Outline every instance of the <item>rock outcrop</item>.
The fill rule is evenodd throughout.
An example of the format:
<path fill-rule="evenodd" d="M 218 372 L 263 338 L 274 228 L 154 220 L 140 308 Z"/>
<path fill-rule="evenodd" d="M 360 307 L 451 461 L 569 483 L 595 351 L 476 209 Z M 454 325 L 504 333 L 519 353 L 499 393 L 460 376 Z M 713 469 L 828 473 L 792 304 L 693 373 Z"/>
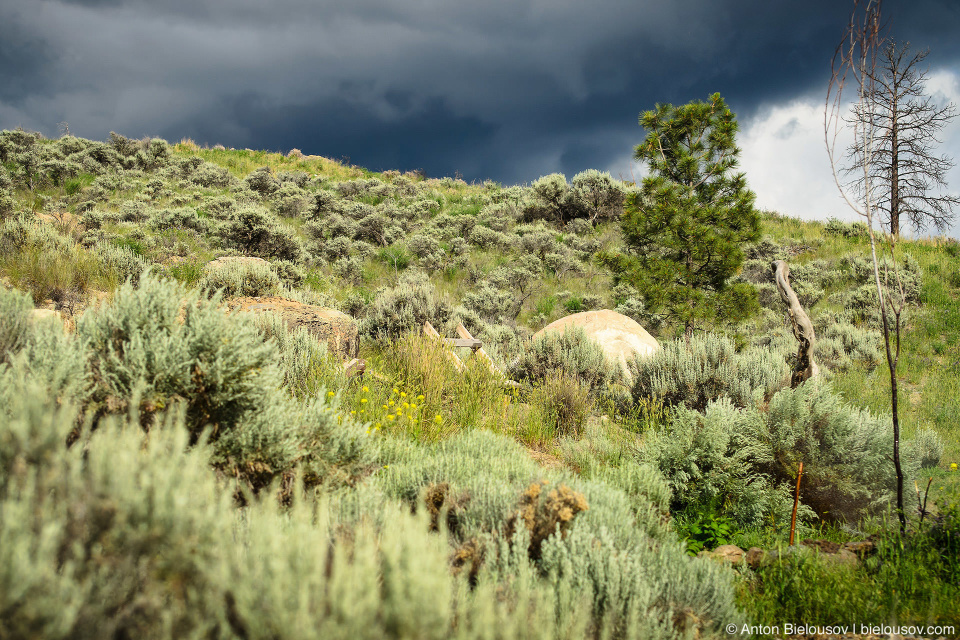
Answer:
<path fill-rule="evenodd" d="M 551 323 L 535 334 L 534 338 L 553 332 L 562 332 L 571 327 L 581 327 L 587 336 L 597 342 L 610 362 L 619 364 L 627 380 L 631 379 L 628 362 L 636 356 L 649 357 L 661 348 L 658 342 L 638 323 L 629 317 L 611 310 L 595 310 L 568 315 Z"/>
<path fill-rule="evenodd" d="M 327 344 L 330 352 L 336 354 L 341 360 L 349 360 L 357 357 L 359 342 L 358 325 L 353 318 L 337 310 L 297 302 L 278 297 L 237 297 L 224 302 L 232 310 L 251 313 L 271 312 L 279 315 L 290 330 L 302 327 Z"/>

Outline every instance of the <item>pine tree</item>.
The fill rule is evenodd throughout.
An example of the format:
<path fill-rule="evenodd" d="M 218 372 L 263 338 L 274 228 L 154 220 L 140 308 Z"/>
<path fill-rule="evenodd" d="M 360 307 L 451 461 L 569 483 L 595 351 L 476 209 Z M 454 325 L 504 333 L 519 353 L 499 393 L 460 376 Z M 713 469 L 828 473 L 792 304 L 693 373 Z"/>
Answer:
<path fill-rule="evenodd" d="M 742 245 L 759 239 L 759 216 L 753 206 L 754 198 L 742 173 L 733 173 L 740 152 L 735 143 L 737 120 L 718 92 L 706 102 L 696 101 L 677 107 L 657 103 L 655 110 L 643 112 L 638 120 L 648 135 L 635 150 L 635 159 L 646 162 L 651 174 L 643 180 L 641 191 L 628 197 L 621 223 L 628 250 L 625 254 L 605 257 L 618 282 L 625 281 L 635 286 L 651 314 L 682 324 L 689 339 L 696 324 L 717 319 L 734 319 L 748 315 L 757 307 L 755 291 L 750 285 L 728 283 L 744 260 Z"/>

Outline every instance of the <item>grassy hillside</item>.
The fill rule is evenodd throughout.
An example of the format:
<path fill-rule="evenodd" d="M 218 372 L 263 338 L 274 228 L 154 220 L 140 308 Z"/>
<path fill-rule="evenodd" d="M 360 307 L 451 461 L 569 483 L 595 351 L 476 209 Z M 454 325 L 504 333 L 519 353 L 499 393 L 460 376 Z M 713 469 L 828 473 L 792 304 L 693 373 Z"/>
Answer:
<path fill-rule="evenodd" d="M 596 254 L 624 251 L 618 219 L 632 186 L 595 171 L 515 186 L 365 170 L 314 156 L 200 148 L 188 141 L 47 139 L 20 131 L 0 132 L 0 413 L 0 550 L 0 603 L 0 623 L 18 634 L 73 637 L 95 627 L 121 634 L 299 637 L 475 637 L 493 627 L 504 637 L 628 637 L 720 635 L 730 623 L 956 622 L 960 449 L 960 243 L 906 240 L 897 246 L 908 301 L 899 372 L 910 534 L 906 542 L 888 527 L 892 490 L 889 384 L 869 263 L 869 242 L 859 225 L 804 222 L 765 212 L 762 241 L 748 247 L 739 280 L 754 286 L 761 310 L 746 322 L 701 327 L 690 342 L 601 265 Z M 225 314 L 223 298 L 267 295 L 336 308 L 357 319 L 368 375 L 349 380 L 324 345 L 302 330 L 290 333 L 276 318 Z M 873 534 L 879 551 L 851 570 L 799 554 L 761 569 L 730 569 L 693 553 L 728 542 L 774 548 L 785 545 L 798 462 L 805 463 L 799 534 L 845 541 Z M 630 381 L 579 334 L 531 342 L 532 333 L 570 312 L 615 308 L 649 329 L 665 348 L 654 359 L 632 363 Z M 822 378 L 793 391 L 782 384 L 797 347 L 769 272 L 774 258 L 789 261 L 794 287 L 816 327 Z M 465 373 L 454 371 L 441 347 L 419 334 L 425 319 L 449 337 L 460 321 L 479 339 L 513 387 L 472 358 Z M 930 479 L 929 512 L 920 519 L 912 484 Z M 207 267 L 221 256 L 254 256 L 267 261 L 249 266 Z M 56 309 L 65 323 L 30 319 L 33 307 Z M 139 505 L 146 495 L 166 507 L 147 512 Z M 780 586 L 812 581 L 822 586 L 808 591 Z M 39 529 L 50 532 L 37 547 L 28 542 Z"/>

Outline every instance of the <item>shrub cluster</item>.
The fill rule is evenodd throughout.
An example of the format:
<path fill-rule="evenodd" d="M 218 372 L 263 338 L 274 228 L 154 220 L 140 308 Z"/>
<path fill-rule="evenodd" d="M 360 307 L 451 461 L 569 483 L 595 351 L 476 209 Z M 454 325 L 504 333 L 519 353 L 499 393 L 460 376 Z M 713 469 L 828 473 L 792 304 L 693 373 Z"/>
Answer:
<path fill-rule="evenodd" d="M 683 408 L 675 411 L 668 426 L 649 435 L 641 458 L 659 467 L 673 490 L 674 508 L 690 510 L 714 509 L 735 518 L 742 525 L 758 526 L 772 518 L 782 526 L 788 522 L 791 489 L 800 461 L 805 464 L 800 496 L 809 516 L 852 523 L 889 505 L 894 494 L 895 478 L 889 459 L 893 439 L 886 420 L 846 404 L 824 384 L 809 383 L 794 389 L 785 389 L 775 394 L 765 408 L 753 407 L 737 408 L 727 399 L 711 402 L 702 413 Z M 904 461 L 909 478 L 919 469 L 922 449 L 930 460 L 937 457 L 936 446 L 907 445 Z"/>
<path fill-rule="evenodd" d="M 594 394 L 598 394 L 606 390 L 609 384 L 619 381 L 620 375 L 619 369 L 607 360 L 600 345 L 586 336 L 582 328 L 574 327 L 561 332 L 551 332 L 543 334 L 534 339 L 518 360 L 511 365 L 510 372 L 514 379 L 542 383 L 553 375 L 561 374 L 561 378 L 555 379 L 553 384 L 561 387 L 570 385 L 570 380 L 577 381 Z"/>
<path fill-rule="evenodd" d="M 769 349 L 751 348 L 738 352 L 732 342 L 723 336 L 708 333 L 701 336 L 695 336 L 688 342 L 680 339 L 664 343 L 659 351 L 652 356 L 633 360 L 630 365 L 633 382 L 632 393 L 636 403 L 643 399 L 663 401 L 667 406 L 682 406 L 702 412 L 711 401 L 726 397 L 737 407 L 746 407 L 769 397 L 789 379 L 789 369 L 784 354 L 772 353 Z"/>
<path fill-rule="evenodd" d="M 204 273 L 198 285 L 203 289 L 214 291 L 221 291 L 223 296 L 262 296 L 275 294 L 280 287 L 281 283 L 280 279 L 269 263 L 259 259 L 222 259 L 209 263 L 204 269 Z"/>

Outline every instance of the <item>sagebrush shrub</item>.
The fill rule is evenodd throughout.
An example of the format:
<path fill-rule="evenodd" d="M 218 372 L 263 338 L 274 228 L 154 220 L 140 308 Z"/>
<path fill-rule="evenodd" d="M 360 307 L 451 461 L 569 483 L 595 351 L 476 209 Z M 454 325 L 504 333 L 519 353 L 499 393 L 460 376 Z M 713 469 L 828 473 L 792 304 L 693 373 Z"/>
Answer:
<path fill-rule="evenodd" d="M 280 183 L 274 175 L 270 167 L 264 166 L 248 174 L 244 181 L 249 188 L 262 196 L 269 196 L 277 192 L 280 187 Z"/>
<path fill-rule="evenodd" d="M 202 233 L 208 232 L 211 228 L 210 220 L 199 215 L 196 209 L 185 207 L 177 209 L 163 209 L 152 212 L 147 223 L 152 230 L 161 232 L 167 229 L 190 229 Z"/>
<path fill-rule="evenodd" d="M 188 179 L 193 183 L 206 188 L 226 188 L 231 186 L 236 180 L 227 169 L 218 165 L 208 162 L 203 162 L 189 175 Z"/>
<path fill-rule="evenodd" d="M 582 203 L 590 223 L 595 224 L 600 221 L 616 219 L 622 214 L 627 191 L 623 184 L 614 180 L 609 173 L 591 169 L 577 174 L 571 179 L 572 187 L 578 198 Z"/>
<path fill-rule="evenodd" d="M 8 290 L 0 286 L 0 365 L 22 347 L 26 339 L 29 326 L 29 312 L 34 308 L 30 297 L 14 289 Z"/>
<path fill-rule="evenodd" d="M 204 269 L 203 276 L 198 284 L 200 288 L 212 291 L 221 291 L 223 296 L 263 296 L 275 294 L 280 287 L 281 281 L 277 274 L 265 261 L 237 259 L 239 260 L 218 261 L 210 262 Z"/>
<path fill-rule="evenodd" d="M 709 404 L 702 413 L 682 406 L 673 411 L 667 424 L 650 432 L 645 439 L 640 459 L 657 467 L 672 490 L 672 506 L 674 511 L 697 512 L 718 512 L 735 520 L 742 526 L 759 526 L 773 517 L 781 521 L 789 516 L 792 505 L 788 483 L 781 478 L 760 473 L 748 435 L 750 422 L 758 418 L 752 411 L 742 412 L 725 398 Z M 815 514 L 805 508 L 800 517 L 807 520 Z"/>
<path fill-rule="evenodd" d="M 126 280 L 138 281 L 140 277 L 149 267 L 149 263 L 142 257 L 126 246 L 121 246 L 108 242 L 100 242 L 94 247 L 93 251 L 102 267 L 105 271 L 114 275 L 118 281 L 122 282 Z"/>
<path fill-rule="evenodd" d="M 378 292 L 360 325 L 360 333 L 381 340 L 394 340 L 411 331 L 420 331 L 425 321 L 430 321 L 439 331 L 447 330 L 447 326 L 453 318 L 453 309 L 449 302 L 438 293 L 435 287 L 422 272 L 405 272 L 396 287 L 383 289 Z"/>
<path fill-rule="evenodd" d="M 285 227 L 271 214 L 261 207 L 254 205 L 244 205 L 231 212 L 228 221 L 220 228 L 219 233 L 224 239 L 245 252 L 268 258 L 276 258 L 294 261 L 302 260 L 304 249 L 301 242 L 293 232 Z"/>
<path fill-rule="evenodd" d="M 227 315 L 218 308 L 219 298 L 206 298 L 173 282 L 144 277 L 137 283 L 127 283 L 117 289 L 111 302 L 85 314 L 77 324 L 77 336 L 88 343 L 94 355 L 90 367 L 97 382 L 96 399 L 107 410 L 118 410 L 137 398 L 142 412 L 153 413 L 180 399 L 185 403 L 187 425 L 196 438 L 208 424 L 218 434 L 235 427 L 246 413 L 262 407 L 279 384 L 280 373 L 276 363 L 276 346 L 264 342 L 253 323 L 241 316 Z"/>
<path fill-rule="evenodd" d="M 511 367 L 511 374 L 515 379 L 541 382 L 547 379 L 550 374 L 560 372 L 579 381 L 595 394 L 605 390 L 610 383 L 618 380 L 620 374 L 618 368 L 607 360 L 600 345 L 588 337 L 580 327 L 569 327 L 561 332 L 552 332 L 541 335 L 532 341 L 527 349 Z"/>
<path fill-rule="evenodd" d="M 894 466 L 889 460 L 892 453 L 892 433 L 887 419 L 849 405 L 822 383 L 807 383 L 795 389 L 783 389 L 772 398 L 766 411 L 750 422 L 750 438 L 756 467 L 776 479 L 786 481 L 795 480 L 796 468 L 802 460 L 805 466 L 800 498 L 823 518 L 856 522 L 861 516 L 876 512 L 890 504 L 895 488 Z M 911 478 L 918 462 L 906 454 L 903 459 L 906 475 Z"/>
<path fill-rule="evenodd" d="M 789 368 L 783 355 L 772 353 L 767 349 L 753 348 L 738 352 L 730 339 L 709 333 L 702 336 L 694 336 L 689 343 L 682 339 L 664 343 L 661 349 L 651 356 L 636 359 L 629 363 L 633 379 L 632 393 L 636 402 L 642 398 L 662 400 L 668 406 L 680 405 L 703 411 L 709 402 L 725 396 L 737 406 L 744 407 L 753 404 L 755 396 L 768 397 L 788 379 Z"/>

